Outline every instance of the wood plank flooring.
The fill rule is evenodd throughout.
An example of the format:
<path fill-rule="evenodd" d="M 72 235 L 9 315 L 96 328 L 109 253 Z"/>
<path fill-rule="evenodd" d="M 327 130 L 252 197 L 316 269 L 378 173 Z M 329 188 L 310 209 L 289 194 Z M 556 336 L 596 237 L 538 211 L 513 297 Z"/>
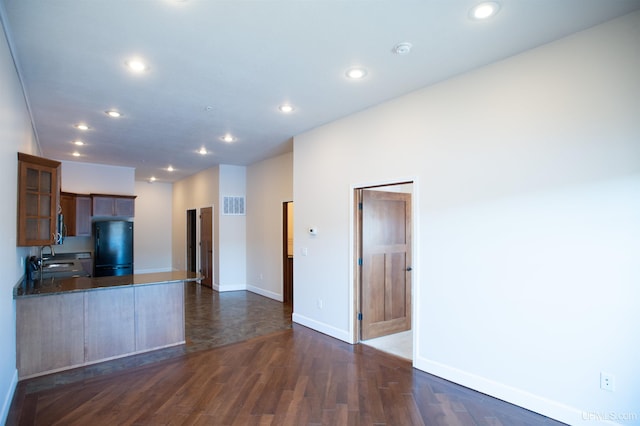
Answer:
<path fill-rule="evenodd" d="M 271 330 L 265 335 L 213 348 L 203 348 L 150 363 L 89 376 L 76 376 L 77 380 L 48 386 L 29 386 L 29 380 L 19 383 L 8 420 L 8 425 L 488 425 L 559 425 L 559 423 L 523 409 L 413 369 L 410 362 L 363 345 L 351 345 L 298 325 L 293 325 L 281 330 Z M 244 325 L 250 331 L 259 326 Z M 243 313 L 236 312 L 234 322 Z"/>

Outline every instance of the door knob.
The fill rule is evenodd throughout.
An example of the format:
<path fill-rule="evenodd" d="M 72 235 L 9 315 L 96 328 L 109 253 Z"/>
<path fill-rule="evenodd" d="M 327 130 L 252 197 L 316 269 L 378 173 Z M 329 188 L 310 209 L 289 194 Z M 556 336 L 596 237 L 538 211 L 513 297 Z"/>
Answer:
<path fill-rule="evenodd" d="M 412 272 L 412 266 L 411 268 L 410 266 L 406 268 L 406 271 L 410 272 L 411 270 Z"/>

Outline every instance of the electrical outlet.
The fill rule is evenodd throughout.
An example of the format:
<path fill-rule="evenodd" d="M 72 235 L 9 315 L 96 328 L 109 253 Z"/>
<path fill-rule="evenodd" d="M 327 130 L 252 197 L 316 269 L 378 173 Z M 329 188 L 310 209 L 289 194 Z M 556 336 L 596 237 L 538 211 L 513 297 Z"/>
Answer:
<path fill-rule="evenodd" d="M 323 300 L 321 299 L 317 299 L 317 305 L 318 309 L 322 309 L 323 307 Z"/>
<path fill-rule="evenodd" d="M 604 390 L 613 392 L 615 389 L 615 376 L 612 374 L 604 372 L 600 372 L 600 387 L 603 391 Z"/>

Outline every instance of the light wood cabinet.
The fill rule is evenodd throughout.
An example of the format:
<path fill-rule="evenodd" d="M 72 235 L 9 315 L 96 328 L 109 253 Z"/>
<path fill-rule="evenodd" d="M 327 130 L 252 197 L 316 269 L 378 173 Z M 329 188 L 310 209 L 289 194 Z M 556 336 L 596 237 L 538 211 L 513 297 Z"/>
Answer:
<path fill-rule="evenodd" d="M 184 294 L 183 287 L 172 284 L 157 284 L 159 285 L 142 286 L 135 288 L 136 324 L 136 351 L 142 351 L 169 346 L 176 342 L 185 340 L 184 322 Z"/>
<path fill-rule="evenodd" d="M 66 236 L 91 236 L 91 199 L 88 195 L 84 195 L 62 192 L 60 196 L 60 204 L 65 226 Z"/>
<path fill-rule="evenodd" d="M 69 293 L 51 296 L 33 297 L 16 300 L 16 311 L 17 367 L 21 378 L 36 375 L 45 371 L 54 371 L 84 364 L 84 352 L 83 293 Z"/>
<path fill-rule="evenodd" d="M 52 244 L 56 240 L 57 228 L 57 217 L 59 201 L 60 183 L 60 162 L 55 161 L 18 152 L 18 195 L 17 246 L 39 246 Z"/>
<path fill-rule="evenodd" d="M 92 204 L 92 213 L 94 217 L 108 216 L 129 217 L 135 217 L 135 196 L 114 195 L 98 194 L 91 194 Z"/>
<path fill-rule="evenodd" d="M 102 361 L 185 343 L 184 314 L 184 281 L 144 285 L 124 286 L 37 296 L 20 297 L 16 299 L 16 323 L 17 365 L 19 378 L 24 379 Z"/>
<path fill-rule="evenodd" d="M 134 317 L 134 288 L 126 288 L 124 289 L 110 289 L 85 293 L 85 361 L 90 362 L 110 358 L 135 351 Z"/>
<path fill-rule="evenodd" d="M 91 236 L 92 229 L 91 226 L 91 214 L 92 210 L 91 198 L 87 196 L 76 195 L 76 221 L 75 225 L 76 231 L 76 236 Z"/>

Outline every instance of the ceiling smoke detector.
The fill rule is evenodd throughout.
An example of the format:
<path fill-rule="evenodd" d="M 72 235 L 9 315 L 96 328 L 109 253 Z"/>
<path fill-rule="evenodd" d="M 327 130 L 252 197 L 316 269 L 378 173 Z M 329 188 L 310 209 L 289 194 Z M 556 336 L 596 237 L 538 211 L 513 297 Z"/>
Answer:
<path fill-rule="evenodd" d="M 408 42 L 403 42 L 395 45 L 392 50 L 394 54 L 401 55 L 405 55 L 409 54 L 412 48 L 412 44 Z"/>

